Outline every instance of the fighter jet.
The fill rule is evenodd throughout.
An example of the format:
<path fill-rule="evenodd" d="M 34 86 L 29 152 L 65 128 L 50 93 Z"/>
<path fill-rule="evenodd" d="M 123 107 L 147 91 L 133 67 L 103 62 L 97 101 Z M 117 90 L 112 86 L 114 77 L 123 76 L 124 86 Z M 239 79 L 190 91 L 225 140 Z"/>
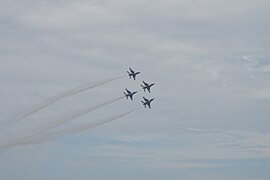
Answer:
<path fill-rule="evenodd" d="M 145 93 L 146 88 L 150 94 L 150 91 L 151 93 L 150 89 L 154 84 L 155 86 L 155 83 L 149 84 L 144 81 L 143 80 L 143 85 L 140 86 L 142 87 Z"/>
<path fill-rule="evenodd" d="M 135 81 L 136 79 L 136 75 L 140 74 L 142 72 L 135 72 L 130 68 L 129 67 L 130 73 L 128 70 L 127 72 L 130 79 L 132 76 Z"/>
<path fill-rule="evenodd" d="M 127 100 L 128 98 L 129 97 L 133 102 L 133 95 L 137 93 L 137 91 L 132 92 L 130 91 L 126 88 L 126 90 L 125 88 L 126 92 L 123 92 L 126 98 Z"/>
<path fill-rule="evenodd" d="M 146 109 L 146 104 L 149 108 L 150 110 L 151 108 L 151 104 L 150 106 L 151 102 L 155 99 L 153 98 L 149 100 L 147 98 L 143 97 L 144 101 L 141 101 Z"/>

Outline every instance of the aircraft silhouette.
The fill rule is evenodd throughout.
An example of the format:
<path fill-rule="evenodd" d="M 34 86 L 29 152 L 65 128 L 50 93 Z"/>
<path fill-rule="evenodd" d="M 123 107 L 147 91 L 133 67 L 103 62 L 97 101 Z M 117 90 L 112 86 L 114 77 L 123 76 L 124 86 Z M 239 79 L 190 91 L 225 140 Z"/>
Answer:
<path fill-rule="evenodd" d="M 142 87 L 145 93 L 146 88 L 150 94 L 150 91 L 151 93 L 150 89 L 154 84 L 155 86 L 155 83 L 149 84 L 144 81 L 143 80 L 143 85 L 140 86 Z"/>
<path fill-rule="evenodd" d="M 141 101 L 146 109 L 146 104 L 149 108 L 150 110 L 151 108 L 151 102 L 155 99 L 153 98 L 149 100 L 147 98 L 143 97 L 144 101 Z"/>
<path fill-rule="evenodd" d="M 130 91 L 126 88 L 126 90 L 125 88 L 126 92 L 123 92 L 126 98 L 127 100 L 128 98 L 129 97 L 133 102 L 133 95 L 137 93 L 137 91 L 132 92 Z"/>
<path fill-rule="evenodd" d="M 133 71 L 130 67 L 129 69 L 130 71 L 131 72 L 127 71 L 129 78 L 133 77 L 134 80 L 136 80 L 136 76 L 142 72 L 137 72 Z"/>

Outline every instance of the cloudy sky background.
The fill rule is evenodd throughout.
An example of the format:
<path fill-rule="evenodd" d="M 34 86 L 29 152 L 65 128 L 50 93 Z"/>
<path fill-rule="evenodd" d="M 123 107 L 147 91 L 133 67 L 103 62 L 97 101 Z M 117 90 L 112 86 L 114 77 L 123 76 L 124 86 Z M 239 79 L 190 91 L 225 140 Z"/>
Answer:
<path fill-rule="evenodd" d="M 135 96 L 136 102 L 121 100 L 73 121 L 69 126 L 75 126 L 85 122 L 90 122 L 141 107 L 140 100 L 143 95 L 156 98 L 151 111 L 142 108 L 118 120 L 79 134 L 54 138 L 44 143 L 33 145 L 15 147 L 0 153 L 0 179 L 18 180 L 37 179 L 61 179 L 65 180 L 78 179 L 117 179 L 142 180 L 151 179 L 162 180 L 166 179 L 241 180 L 266 180 L 270 178 L 270 125 L 269 118 L 270 96 L 270 43 L 269 34 L 270 30 L 269 13 L 270 2 L 266 0 L 206 0 L 202 1 L 190 0 L 158 0 L 154 1 L 106 0 L 80 0 L 76 1 L 66 0 L 16 0 L 6 1 L 0 0 L 0 7 L 0 98 L 0 122 L 5 122 L 41 102 L 68 89 L 92 82 L 97 82 L 126 74 L 126 70 L 131 67 L 142 72 L 137 82 L 124 78 L 62 100 L 13 126 L 10 131 L 1 129 L 1 140 L 27 133 L 37 123 L 65 115 L 99 103 L 108 101 L 121 96 L 125 87 L 140 90 L 139 95 Z M 156 83 L 151 94 L 145 94 L 140 89 L 139 85 L 142 80 Z"/>

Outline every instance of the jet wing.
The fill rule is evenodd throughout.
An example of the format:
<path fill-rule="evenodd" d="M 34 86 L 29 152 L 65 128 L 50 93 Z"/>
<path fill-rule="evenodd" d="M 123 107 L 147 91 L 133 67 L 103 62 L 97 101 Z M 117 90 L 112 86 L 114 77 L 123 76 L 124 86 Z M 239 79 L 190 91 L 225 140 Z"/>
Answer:
<path fill-rule="evenodd" d="M 126 90 L 128 94 L 129 93 L 130 94 L 132 92 L 127 89 Z"/>
<path fill-rule="evenodd" d="M 132 74 L 134 74 L 134 72 L 130 67 L 129 69 Z"/>
<path fill-rule="evenodd" d="M 144 81 L 143 82 L 145 86 L 149 86 L 149 84 Z"/>

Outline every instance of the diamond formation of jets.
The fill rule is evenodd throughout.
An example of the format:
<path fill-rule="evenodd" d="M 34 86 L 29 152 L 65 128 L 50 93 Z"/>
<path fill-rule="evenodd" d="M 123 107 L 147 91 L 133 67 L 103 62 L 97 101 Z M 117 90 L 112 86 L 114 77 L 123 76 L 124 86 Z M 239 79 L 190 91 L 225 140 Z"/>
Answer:
<path fill-rule="evenodd" d="M 141 86 L 144 92 L 146 92 L 146 89 L 150 94 L 151 92 L 150 88 L 156 84 L 154 83 L 146 83 L 145 81 L 141 81 L 144 83 Z M 127 91 L 123 92 L 127 100 L 129 97 L 132 102 L 133 100 L 133 96 L 138 92 L 136 91 L 132 92 L 126 88 L 125 90 Z M 143 101 L 140 102 L 142 102 L 144 107 L 146 108 L 147 106 L 150 110 L 151 108 L 151 103 L 154 99 L 155 98 L 148 99 L 145 97 L 143 97 Z M 135 80 L 136 80 L 136 76 L 142 72 L 136 72 L 130 68 L 129 67 L 129 71 L 127 71 L 129 78 L 131 78 L 131 77 Z"/>

